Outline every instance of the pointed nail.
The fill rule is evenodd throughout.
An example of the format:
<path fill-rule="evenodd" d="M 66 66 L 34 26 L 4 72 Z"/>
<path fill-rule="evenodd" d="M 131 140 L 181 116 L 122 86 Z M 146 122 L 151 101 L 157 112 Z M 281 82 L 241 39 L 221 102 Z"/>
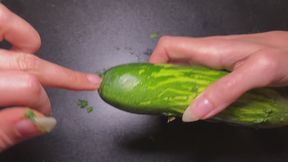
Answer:
<path fill-rule="evenodd" d="M 47 133 L 51 132 L 55 127 L 57 123 L 56 119 L 52 117 L 36 117 L 33 123 L 35 124 L 33 125 L 36 125 L 42 132 Z"/>
<path fill-rule="evenodd" d="M 187 108 L 184 113 L 182 117 L 182 121 L 185 122 L 192 122 L 197 121 L 201 118 L 199 118 L 193 115 L 190 108 Z"/>
<path fill-rule="evenodd" d="M 214 109 L 214 107 L 208 99 L 201 97 L 197 97 L 195 101 L 186 109 L 182 117 L 182 121 L 185 122 L 192 122 L 197 121 L 199 120 L 210 112 Z"/>
<path fill-rule="evenodd" d="M 52 117 L 38 116 L 36 114 L 32 109 L 28 108 L 25 113 L 24 116 L 27 119 L 32 123 L 33 123 L 35 128 L 35 126 L 41 131 L 43 132 L 41 133 L 47 133 L 51 131 L 56 125 L 57 124 L 56 119 Z"/>
<path fill-rule="evenodd" d="M 56 125 L 56 119 L 52 117 L 34 117 L 33 120 L 29 119 L 26 118 L 16 123 L 15 127 L 18 132 L 25 138 L 33 137 L 38 135 L 51 132 L 51 131 Z"/>

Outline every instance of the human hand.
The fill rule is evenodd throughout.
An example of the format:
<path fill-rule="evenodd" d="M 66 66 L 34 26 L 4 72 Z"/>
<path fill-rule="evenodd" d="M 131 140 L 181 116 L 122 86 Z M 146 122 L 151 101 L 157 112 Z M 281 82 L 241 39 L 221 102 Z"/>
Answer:
<path fill-rule="evenodd" d="M 265 87 L 288 86 L 288 70 L 287 66 L 288 62 L 288 50 L 287 46 L 288 38 L 288 32 L 276 31 L 263 33 L 223 36 L 216 36 L 200 38 L 178 37 L 170 37 L 166 36 L 161 38 L 150 58 L 150 62 L 155 63 L 159 63 L 176 62 L 192 64 L 199 64 L 218 69 L 226 69 L 232 72 L 211 85 L 191 103 L 182 116 L 182 120 L 186 122 L 190 122 L 209 118 L 220 112 L 246 92 L 254 88 Z"/>
<path fill-rule="evenodd" d="M 39 48 L 41 43 L 39 35 L 32 26 L 16 15 L 7 9 L 4 5 L 0 4 L 0 36 L 1 40 L 5 39 L 12 44 L 12 48 L 9 50 L 0 49 L 0 107 L 11 107 L 0 111 L 0 152 L 17 143 L 26 139 L 51 131 L 54 127 L 56 123 L 55 119 L 49 116 L 51 113 L 51 105 L 48 97 L 43 87 L 44 86 L 69 89 L 72 90 L 94 90 L 98 88 L 101 80 L 97 75 L 81 73 L 57 65 L 41 59 L 32 54 Z M 32 111 L 28 107 L 33 109 L 33 112 L 36 116 L 35 120 L 31 120 L 27 119 L 26 114 Z"/>

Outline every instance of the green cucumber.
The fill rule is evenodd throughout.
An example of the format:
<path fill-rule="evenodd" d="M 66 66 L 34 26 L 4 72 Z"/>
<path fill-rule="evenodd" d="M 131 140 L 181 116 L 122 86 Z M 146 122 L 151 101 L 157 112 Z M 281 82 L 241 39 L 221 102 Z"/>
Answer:
<path fill-rule="evenodd" d="M 168 64 L 131 63 L 117 66 L 105 71 L 102 76 L 103 78 L 99 91 L 100 97 L 106 102 L 115 107 L 125 111 L 141 114 L 150 114 L 163 115 L 171 117 L 181 117 L 183 113 L 193 100 L 211 84 L 220 78 L 228 74 L 229 72 L 220 70 L 216 70 L 200 66 L 191 66 Z M 288 102 L 285 95 L 281 93 L 277 90 L 272 88 L 260 88 L 249 91 L 232 104 L 222 112 L 212 118 L 212 120 L 217 121 L 245 126 L 260 127 L 276 127 L 288 125 Z"/>

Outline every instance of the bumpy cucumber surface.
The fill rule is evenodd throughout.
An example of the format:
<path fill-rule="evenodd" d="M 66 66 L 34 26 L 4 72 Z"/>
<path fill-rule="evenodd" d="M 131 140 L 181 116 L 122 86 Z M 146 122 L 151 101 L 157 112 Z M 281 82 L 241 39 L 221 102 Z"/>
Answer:
<path fill-rule="evenodd" d="M 120 65 L 112 68 L 103 73 L 103 78 L 99 92 L 100 95 L 103 100 L 117 108 L 129 112 L 143 114 L 151 114 L 180 117 L 191 102 L 211 84 L 229 73 L 225 71 L 215 70 L 209 68 L 198 66 L 190 66 L 165 64 L 134 63 L 130 64 Z M 213 118 L 213 120 L 240 125 L 258 127 L 276 127 L 288 125 L 288 102 L 285 96 L 277 90 L 270 88 L 254 89 L 248 92 L 222 112 Z"/>

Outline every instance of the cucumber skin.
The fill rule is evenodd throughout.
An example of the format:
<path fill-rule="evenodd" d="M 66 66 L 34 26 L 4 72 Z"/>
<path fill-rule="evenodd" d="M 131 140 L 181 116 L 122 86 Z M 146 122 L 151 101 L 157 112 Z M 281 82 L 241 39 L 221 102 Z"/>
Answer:
<path fill-rule="evenodd" d="M 180 117 L 193 100 L 211 84 L 220 78 L 228 74 L 228 71 L 215 70 L 200 66 L 189 66 L 169 64 L 132 63 L 117 66 L 105 71 L 102 75 L 102 82 L 99 90 L 99 94 L 102 99 L 109 104 L 119 109 L 133 113 L 144 114 L 151 114 Z M 223 111 L 212 118 L 212 121 L 221 121 L 229 124 L 263 128 L 279 127 L 288 125 L 288 102 L 284 94 L 272 88 L 261 88 L 250 91 L 245 94 Z"/>

